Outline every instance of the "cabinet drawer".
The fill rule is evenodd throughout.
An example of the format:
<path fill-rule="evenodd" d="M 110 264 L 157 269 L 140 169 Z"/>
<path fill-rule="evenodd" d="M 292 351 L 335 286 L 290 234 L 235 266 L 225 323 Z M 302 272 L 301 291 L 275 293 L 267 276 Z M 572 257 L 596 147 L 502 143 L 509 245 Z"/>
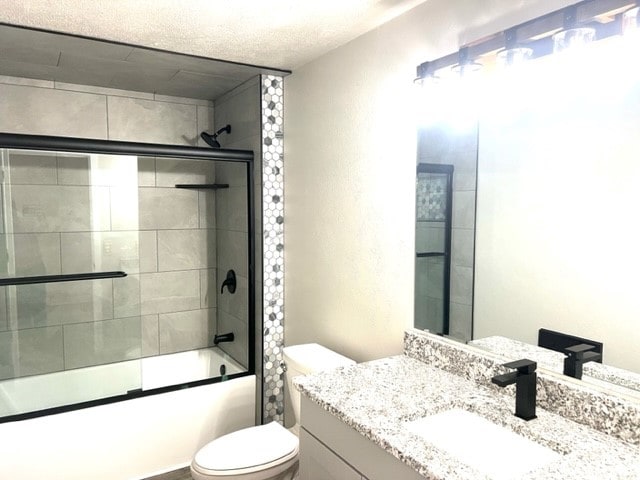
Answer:
<path fill-rule="evenodd" d="M 300 480 L 361 480 L 360 474 L 353 469 L 338 456 L 316 439 L 303 428 L 300 428 Z"/>

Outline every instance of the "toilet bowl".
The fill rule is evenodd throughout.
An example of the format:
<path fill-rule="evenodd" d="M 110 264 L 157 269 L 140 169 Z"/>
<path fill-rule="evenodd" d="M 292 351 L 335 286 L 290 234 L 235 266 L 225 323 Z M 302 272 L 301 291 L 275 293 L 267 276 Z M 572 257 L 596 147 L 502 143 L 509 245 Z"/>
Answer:
<path fill-rule="evenodd" d="M 300 407 L 300 393 L 292 386 L 292 379 L 297 376 L 354 364 L 352 360 L 317 344 L 305 344 L 283 348 L 288 397 L 292 404 L 296 421 L 294 427 L 288 430 L 276 422 L 247 428 L 220 437 L 210 442 L 197 452 L 191 464 L 191 474 L 194 480 L 294 480 L 298 475 L 298 426 Z"/>

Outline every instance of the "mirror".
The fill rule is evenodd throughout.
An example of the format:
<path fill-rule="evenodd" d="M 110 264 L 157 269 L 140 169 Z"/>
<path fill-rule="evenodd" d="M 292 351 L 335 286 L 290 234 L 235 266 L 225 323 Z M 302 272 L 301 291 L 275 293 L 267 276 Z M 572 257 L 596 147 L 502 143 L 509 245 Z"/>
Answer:
<path fill-rule="evenodd" d="M 636 47 L 617 37 L 596 43 L 580 53 L 568 52 L 537 59 L 519 71 L 492 77 L 477 95 L 483 99 L 477 126 L 477 195 L 474 191 L 474 203 L 456 195 L 456 181 L 454 176 L 453 219 L 454 252 L 457 219 L 475 220 L 473 271 L 466 284 L 473 296 L 473 339 L 501 336 L 536 347 L 538 329 L 545 328 L 603 342 L 603 364 L 640 374 L 640 358 L 634 352 L 640 341 L 640 297 L 637 286 L 640 269 L 640 187 L 640 138 L 637 133 L 640 122 L 640 72 L 627 61 Z M 427 150 L 444 159 L 459 159 L 474 142 L 474 127 L 458 128 L 447 120 L 421 131 L 420 156 Z M 455 275 L 452 268 L 452 299 Z M 467 211 L 475 207 L 475 218 Z"/>

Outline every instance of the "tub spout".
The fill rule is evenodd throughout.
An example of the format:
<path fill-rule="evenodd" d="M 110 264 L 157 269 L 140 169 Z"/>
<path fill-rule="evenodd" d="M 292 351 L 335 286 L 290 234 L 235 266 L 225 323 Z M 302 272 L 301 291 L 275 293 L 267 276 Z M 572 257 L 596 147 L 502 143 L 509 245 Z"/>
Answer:
<path fill-rule="evenodd" d="M 234 340 L 234 334 L 235 333 L 231 332 L 230 333 L 222 334 L 216 334 L 213 341 L 214 345 L 218 345 L 220 343 L 229 342 L 233 342 Z"/>

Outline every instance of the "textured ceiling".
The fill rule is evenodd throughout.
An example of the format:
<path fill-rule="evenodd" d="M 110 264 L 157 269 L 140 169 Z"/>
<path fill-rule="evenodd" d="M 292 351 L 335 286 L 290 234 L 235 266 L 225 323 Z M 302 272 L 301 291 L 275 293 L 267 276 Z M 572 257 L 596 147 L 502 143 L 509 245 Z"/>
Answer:
<path fill-rule="evenodd" d="M 294 69 L 343 44 L 421 3 L 426 0 L 149 0 L 1 0 L 0 22 L 62 32 L 207 57 L 283 69 Z"/>

